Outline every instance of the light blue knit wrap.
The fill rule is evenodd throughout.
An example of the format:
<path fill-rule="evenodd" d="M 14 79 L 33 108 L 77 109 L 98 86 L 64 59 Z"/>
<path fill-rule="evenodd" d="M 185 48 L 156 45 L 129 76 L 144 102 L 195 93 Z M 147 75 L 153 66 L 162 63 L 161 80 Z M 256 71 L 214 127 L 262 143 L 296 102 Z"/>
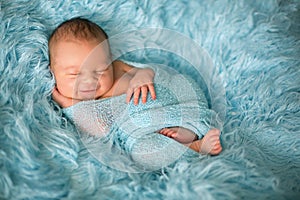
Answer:
<path fill-rule="evenodd" d="M 89 136 L 95 136 L 93 140 L 94 147 L 89 146 L 93 153 L 100 160 L 111 166 L 112 156 L 120 162 L 120 155 L 127 155 L 130 159 L 126 159 L 126 166 L 136 166 L 133 168 L 137 171 L 136 164 L 143 169 L 154 169 L 163 167 L 172 163 L 184 154 L 195 154 L 185 146 L 165 136 L 158 134 L 157 131 L 166 127 L 174 127 L 178 126 L 190 129 L 200 137 L 203 137 L 211 127 L 212 123 L 216 118 L 215 112 L 209 109 L 205 95 L 193 80 L 167 68 L 162 67 L 154 67 L 155 71 L 155 77 L 154 81 L 157 98 L 156 100 L 152 100 L 149 93 L 146 105 L 141 102 L 135 106 L 132 101 L 128 105 L 125 101 L 127 95 L 123 95 L 97 100 L 83 101 L 71 107 L 64 109 L 65 113 L 85 135 L 83 141 L 90 144 L 92 140 Z M 123 164 L 117 163 L 118 168 Z"/>

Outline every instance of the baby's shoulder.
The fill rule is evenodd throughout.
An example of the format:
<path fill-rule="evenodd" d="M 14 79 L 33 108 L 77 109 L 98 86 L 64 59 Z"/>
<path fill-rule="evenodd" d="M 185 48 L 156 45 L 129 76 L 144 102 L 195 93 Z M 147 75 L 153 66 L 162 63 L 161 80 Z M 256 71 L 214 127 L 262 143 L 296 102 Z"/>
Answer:
<path fill-rule="evenodd" d="M 137 62 L 125 60 L 118 60 L 118 62 L 122 62 L 123 64 L 123 66 L 127 66 L 133 68 L 153 68 L 153 65 L 148 63 Z"/>

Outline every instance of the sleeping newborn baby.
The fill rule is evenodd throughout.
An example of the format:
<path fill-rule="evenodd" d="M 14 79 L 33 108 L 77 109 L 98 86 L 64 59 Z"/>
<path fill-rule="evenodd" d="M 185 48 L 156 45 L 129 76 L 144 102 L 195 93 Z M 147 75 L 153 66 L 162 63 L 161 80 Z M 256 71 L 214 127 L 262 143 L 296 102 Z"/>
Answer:
<path fill-rule="evenodd" d="M 187 148 L 203 154 L 218 155 L 222 150 L 220 139 L 220 131 L 210 126 L 215 114 L 209 109 L 204 95 L 200 88 L 192 80 L 164 67 L 156 67 L 148 68 L 140 64 L 117 60 L 112 62 L 106 33 L 96 24 L 85 19 L 75 18 L 62 23 L 52 34 L 49 40 L 50 67 L 56 82 L 56 86 L 53 91 L 53 99 L 63 108 L 65 113 L 81 131 L 89 135 L 96 136 L 106 141 L 110 140 L 113 146 L 117 146 L 135 161 L 143 165 L 150 165 L 158 158 L 164 159 L 168 157 L 177 156 Z M 140 65 L 140 68 L 133 67 Z"/>

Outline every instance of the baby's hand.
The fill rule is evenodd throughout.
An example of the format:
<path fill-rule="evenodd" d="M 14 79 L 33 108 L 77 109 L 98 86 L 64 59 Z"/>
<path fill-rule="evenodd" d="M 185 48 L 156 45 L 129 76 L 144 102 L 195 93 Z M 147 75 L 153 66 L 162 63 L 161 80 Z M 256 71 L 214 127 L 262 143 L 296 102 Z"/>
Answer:
<path fill-rule="evenodd" d="M 142 99 L 142 103 L 146 103 L 148 91 L 149 91 L 152 98 L 154 100 L 156 99 L 156 95 L 154 86 L 153 81 L 154 76 L 154 72 L 152 69 L 148 68 L 143 68 L 145 69 L 139 69 L 131 80 L 129 84 L 129 89 L 128 87 L 126 101 L 128 104 L 133 95 L 134 100 L 134 104 L 137 105 L 139 101 L 140 95 Z"/>
<path fill-rule="evenodd" d="M 79 100 L 74 100 L 74 99 L 63 96 L 57 89 L 55 86 L 52 92 L 52 96 L 55 102 L 57 102 L 62 108 L 66 108 L 71 106 L 79 102 Z"/>

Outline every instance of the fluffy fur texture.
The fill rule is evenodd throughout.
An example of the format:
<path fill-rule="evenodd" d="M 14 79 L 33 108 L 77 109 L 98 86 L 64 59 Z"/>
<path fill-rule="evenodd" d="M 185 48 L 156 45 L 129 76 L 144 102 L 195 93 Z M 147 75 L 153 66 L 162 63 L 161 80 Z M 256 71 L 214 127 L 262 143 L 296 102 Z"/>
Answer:
<path fill-rule="evenodd" d="M 196 1 L 180 0 L 144 1 L 115 1 L 105 0 L 65 1 L 11 0 L 1 1 L 0 22 L 0 131 L 0 199 L 238 199 L 294 199 L 300 196 L 300 107 L 300 53 L 299 0 L 273 0 L 259 1 L 238 0 Z M 53 80 L 48 69 L 47 39 L 51 32 L 61 22 L 75 16 L 82 16 L 90 19 L 102 26 L 110 36 L 130 30 L 136 30 L 149 27 L 162 28 L 178 32 L 193 40 L 210 54 L 214 68 L 214 72 L 220 79 L 214 79 L 208 90 L 221 91 L 221 87 L 213 88 L 217 81 L 225 87 L 224 126 L 221 137 L 224 151 L 217 157 L 203 156 L 188 162 L 179 162 L 175 165 L 154 172 L 140 173 L 126 173 L 112 169 L 103 165 L 93 158 L 82 144 L 75 129 L 63 116 L 61 110 L 51 99 L 51 91 Z M 174 54 L 150 51 L 135 51 L 121 56 L 132 61 L 154 62 L 175 66 L 180 71 L 190 73 L 189 65 L 182 65 L 180 59 L 173 59 Z M 123 37 L 121 43 L 126 45 L 129 38 Z"/>

